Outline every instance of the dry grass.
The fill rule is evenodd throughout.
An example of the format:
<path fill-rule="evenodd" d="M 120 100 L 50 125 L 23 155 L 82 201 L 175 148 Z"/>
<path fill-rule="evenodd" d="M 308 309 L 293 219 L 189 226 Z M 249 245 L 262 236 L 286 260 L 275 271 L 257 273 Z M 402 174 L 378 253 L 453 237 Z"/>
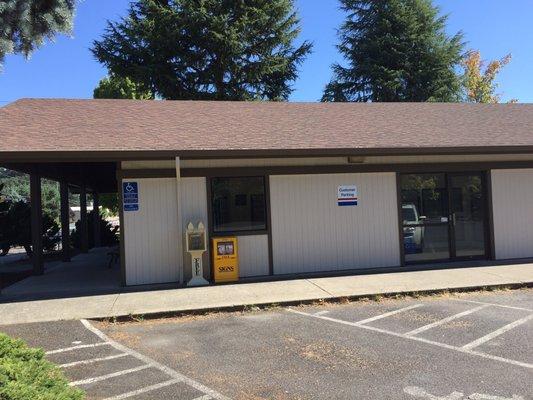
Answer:
<path fill-rule="evenodd" d="M 441 290 L 433 292 L 390 294 L 379 294 L 353 298 L 343 297 L 325 300 L 323 299 L 291 305 L 292 308 L 317 307 L 339 307 L 351 304 L 361 304 L 373 302 L 385 305 L 395 301 L 404 300 L 432 301 L 453 298 L 465 298 L 487 294 L 492 294 L 505 293 L 510 291 L 521 292 L 533 292 L 533 288 L 515 288 L 507 286 L 500 286 L 498 287 L 489 287 L 472 290 Z M 284 308 L 278 304 L 271 304 L 259 306 L 255 305 L 250 305 L 237 309 L 213 311 L 190 312 L 152 317 L 148 316 L 131 316 L 127 318 L 115 319 L 117 318 L 108 318 L 99 322 L 101 327 L 106 328 L 112 325 L 119 324 L 134 324 L 141 323 L 146 326 L 170 323 L 182 323 L 235 316 L 249 315 L 249 314 L 279 311 Z M 431 321 L 430 317 L 419 315 L 417 318 L 421 321 Z"/>
<path fill-rule="evenodd" d="M 285 344 L 283 351 L 284 354 L 291 353 L 305 361 L 319 364 L 328 370 L 364 370 L 378 366 L 380 362 L 380 355 L 367 348 L 360 348 L 353 345 L 347 346 L 323 339 L 318 339 L 310 340 L 304 337 L 284 336 L 283 340 Z"/>

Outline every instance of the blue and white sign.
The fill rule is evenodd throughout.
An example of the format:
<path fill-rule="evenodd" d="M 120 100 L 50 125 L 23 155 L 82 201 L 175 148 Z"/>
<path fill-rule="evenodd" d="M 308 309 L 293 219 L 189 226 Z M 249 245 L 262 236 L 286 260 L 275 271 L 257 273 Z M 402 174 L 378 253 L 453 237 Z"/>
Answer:
<path fill-rule="evenodd" d="M 358 194 L 356 185 L 343 185 L 338 187 L 338 191 L 337 198 L 338 206 L 358 206 Z"/>
<path fill-rule="evenodd" d="M 123 182 L 123 207 L 124 211 L 138 211 L 139 209 L 138 182 Z"/>

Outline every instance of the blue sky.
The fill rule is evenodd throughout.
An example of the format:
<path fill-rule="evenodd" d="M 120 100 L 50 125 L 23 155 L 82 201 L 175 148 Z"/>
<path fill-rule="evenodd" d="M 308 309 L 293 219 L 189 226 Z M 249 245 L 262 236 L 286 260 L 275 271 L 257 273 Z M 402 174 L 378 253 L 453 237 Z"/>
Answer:
<path fill-rule="evenodd" d="M 19 98 L 28 97 L 91 98 L 93 89 L 106 72 L 93 58 L 89 50 L 93 40 L 99 38 L 105 27 L 107 18 L 113 20 L 124 15 L 130 0 L 85 0 L 79 3 L 72 37 L 61 36 L 37 51 L 27 60 L 20 56 L 8 56 L 0 77 L 0 106 Z M 533 1 L 529 0 L 434 0 L 444 14 L 449 14 L 448 29 L 450 34 L 463 30 L 468 48 L 480 50 L 484 59 L 499 58 L 511 52 L 514 60 L 503 70 L 499 78 L 499 92 L 504 93 L 503 100 L 515 98 L 522 102 L 533 102 L 533 80 L 531 76 L 533 61 L 533 28 L 530 21 L 533 11 Z M 314 42 L 314 51 L 302 66 L 299 78 L 294 84 L 294 91 L 290 101 L 317 101 L 320 97 L 324 86 L 331 77 L 330 64 L 342 60 L 335 47 L 337 42 L 336 31 L 343 19 L 343 12 L 339 10 L 337 0 L 296 0 L 302 22 L 301 38 Z"/>

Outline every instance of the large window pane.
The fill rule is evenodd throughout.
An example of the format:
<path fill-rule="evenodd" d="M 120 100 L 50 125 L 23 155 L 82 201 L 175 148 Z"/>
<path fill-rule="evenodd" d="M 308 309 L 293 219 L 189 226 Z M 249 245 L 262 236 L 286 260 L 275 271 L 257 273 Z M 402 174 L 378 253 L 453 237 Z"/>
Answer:
<path fill-rule="evenodd" d="M 473 175 L 466 175 L 452 176 L 450 180 L 452 193 L 452 210 L 454 221 L 454 226 L 456 253 L 456 257 L 468 257 L 481 256 L 485 254 L 485 233 L 484 222 L 485 216 L 484 195 L 482 179 L 480 175 L 471 174 Z"/>
<path fill-rule="evenodd" d="M 448 220 L 449 216 L 448 193 L 445 174 L 438 173 L 436 174 L 407 174 L 401 176 L 401 191 L 404 253 L 406 262 L 417 262 L 446 259 L 450 257 Z"/>
<path fill-rule="evenodd" d="M 408 227 L 404 226 L 404 244 L 405 260 L 408 262 L 420 261 L 441 260 L 450 258 L 448 235 L 448 225 L 430 225 L 428 226 L 418 226 Z"/>
<path fill-rule="evenodd" d="M 266 229 L 265 183 L 264 177 L 225 177 L 223 178 L 213 178 L 211 182 L 212 186 L 212 195 L 213 227 L 214 232 L 228 232 L 239 231 L 262 230 Z"/>
<path fill-rule="evenodd" d="M 408 174 L 401 176 L 401 193 L 403 221 L 404 225 L 409 225 L 427 223 L 445 223 L 448 219 L 448 202 L 446 180 L 444 174 Z"/>

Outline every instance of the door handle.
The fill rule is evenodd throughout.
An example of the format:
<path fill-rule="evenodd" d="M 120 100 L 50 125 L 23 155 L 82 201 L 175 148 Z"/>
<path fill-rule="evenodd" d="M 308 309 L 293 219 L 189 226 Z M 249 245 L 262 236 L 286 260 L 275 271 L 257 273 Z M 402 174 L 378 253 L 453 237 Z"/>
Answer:
<path fill-rule="evenodd" d="M 450 220 L 452 224 L 452 226 L 454 226 L 455 228 L 456 224 L 456 214 L 454 213 L 453 212 L 450 216 Z"/>

